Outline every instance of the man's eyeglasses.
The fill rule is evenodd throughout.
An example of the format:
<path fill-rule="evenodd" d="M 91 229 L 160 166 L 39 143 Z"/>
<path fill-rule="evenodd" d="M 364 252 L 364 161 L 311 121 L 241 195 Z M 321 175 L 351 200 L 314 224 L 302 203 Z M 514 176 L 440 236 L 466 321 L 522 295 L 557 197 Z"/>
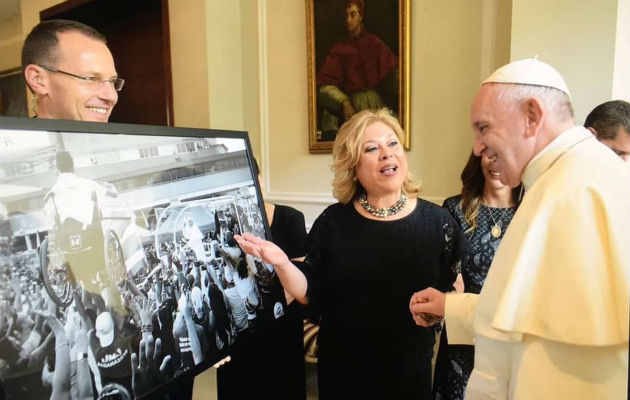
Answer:
<path fill-rule="evenodd" d="M 113 86 L 116 91 L 121 91 L 124 85 L 125 81 L 124 79 L 118 77 L 107 79 L 102 80 L 95 77 L 86 77 L 74 74 L 51 67 L 43 65 L 37 65 L 40 67 L 51 72 L 59 73 L 85 81 L 92 85 L 101 85 L 109 83 Z"/>

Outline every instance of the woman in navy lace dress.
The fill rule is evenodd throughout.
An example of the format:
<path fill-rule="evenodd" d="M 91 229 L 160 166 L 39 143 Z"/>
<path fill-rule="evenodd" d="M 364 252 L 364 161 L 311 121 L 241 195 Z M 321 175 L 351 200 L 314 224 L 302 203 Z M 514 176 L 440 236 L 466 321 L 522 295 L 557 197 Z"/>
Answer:
<path fill-rule="evenodd" d="M 499 181 L 500 174 L 493 170 L 493 160 L 486 157 L 481 158 L 471 154 L 461 175 L 462 185 L 462 194 L 445 199 L 443 206 L 451 214 L 465 234 L 468 244 L 468 256 L 462 265 L 461 273 L 455 286 L 460 290 L 472 293 L 479 293 L 484 283 L 494 255 L 514 214 L 518 201 L 520 186 L 513 190 Z M 434 398 L 441 400 L 452 400 L 463 399 L 466 385 L 474 363 L 474 347 L 465 345 L 448 345 L 448 332 L 443 331 L 438 354 L 434 379 Z"/>

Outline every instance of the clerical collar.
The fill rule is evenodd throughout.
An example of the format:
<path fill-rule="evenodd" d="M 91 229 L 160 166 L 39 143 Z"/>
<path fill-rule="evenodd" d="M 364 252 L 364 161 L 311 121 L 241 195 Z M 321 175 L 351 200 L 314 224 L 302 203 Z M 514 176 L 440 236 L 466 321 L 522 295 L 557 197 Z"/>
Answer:
<path fill-rule="evenodd" d="M 541 175 L 548 169 L 567 151 L 578 143 L 588 139 L 594 139 L 593 134 L 582 126 L 574 126 L 556 137 L 535 156 L 528 163 L 522 176 L 522 181 L 526 190 L 530 188 Z"/>

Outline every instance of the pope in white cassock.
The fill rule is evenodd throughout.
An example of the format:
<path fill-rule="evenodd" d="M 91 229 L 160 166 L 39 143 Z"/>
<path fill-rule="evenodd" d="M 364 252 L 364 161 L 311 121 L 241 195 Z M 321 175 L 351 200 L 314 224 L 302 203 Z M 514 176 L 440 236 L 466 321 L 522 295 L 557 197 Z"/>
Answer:
<path fill-rule="evenodd" d="M 570 93 L 562 77 L 554 68 L 533 58 L 512 62 L 494 72 L 480 87 L 471 109 L 471 121 L 474 132 L 474 153 L 495 159 L 493 169 L 500 173 L 501 182 L 514 187 L 523 181 L 525 195 L 496 254 L 481 294 L 444 294 L 432 288 L 415 293 L 409 303 L 416 324 L 426 326 L 435 323 L 436 317 L 444 317 L 450 344 L 475 344 L 475 364 L 466 391 L 466 399 L 627 399 L 628 358 L 630 239 L 630 171 L 627 165 L 586 130 L 574 124 Z"/>

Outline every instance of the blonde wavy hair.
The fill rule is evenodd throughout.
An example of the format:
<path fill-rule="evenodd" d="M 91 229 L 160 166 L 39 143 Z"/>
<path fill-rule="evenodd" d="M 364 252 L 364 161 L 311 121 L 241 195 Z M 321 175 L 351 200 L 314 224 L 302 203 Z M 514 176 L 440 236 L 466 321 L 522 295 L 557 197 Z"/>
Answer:
<path fill-rule="evenodd" d="M 376 122 L 380 122 L 390 127 L 395 133 L 402 145 L 404 138 L 404 133 L 398 121 L 387 108 L 382 108 L 376 111 L 370 110 L 364 110 L 356 114 L 339 129 L 333 145 L 333 162 L 332 169 L 334 173 L 333 185 L 333 195 L 339 202 L 347 204 L 365 190 L 357 180 L 355 168 L 359 161 L 364 134 L 367 127 Z M 408 170 L 401 188 L 408 198 L 415 198 L 419 196 L 421 189 L 421 185 Z"/>

